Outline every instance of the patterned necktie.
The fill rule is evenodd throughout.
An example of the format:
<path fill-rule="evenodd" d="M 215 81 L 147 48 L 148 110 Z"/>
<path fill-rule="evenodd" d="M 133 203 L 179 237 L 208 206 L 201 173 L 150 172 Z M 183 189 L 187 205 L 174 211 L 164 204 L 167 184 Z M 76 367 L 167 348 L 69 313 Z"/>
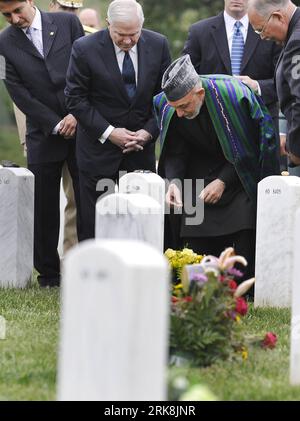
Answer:
<path fill-rule="evenodd" d="M 43 46 L 39 36 L 38 35 L 38 29 L 30 27 L 28 27 L 26 31 L 27 36 L 41 55 L 43 57 L 44 57 L 43 48 Z"/>
<path fill-rule="evenodd" d="M 134 96 L 136 91 L 136 85 L 135 72 L 133 64 L 128 51 L 126 51 L 124 57 L 122 69 L 122 76 L 128 96 L 131 100 Z"/>
<path fill-rule="evenodd" d="M 240 28 L 242 26 L 242 22 L 236 21 L 234 25 L 235 28 L 232 41 L 231 58 L 232 75 L 240 75 L 241 65 L 242 60 L 244 51 L 244 42 L 243 35 Z"/>

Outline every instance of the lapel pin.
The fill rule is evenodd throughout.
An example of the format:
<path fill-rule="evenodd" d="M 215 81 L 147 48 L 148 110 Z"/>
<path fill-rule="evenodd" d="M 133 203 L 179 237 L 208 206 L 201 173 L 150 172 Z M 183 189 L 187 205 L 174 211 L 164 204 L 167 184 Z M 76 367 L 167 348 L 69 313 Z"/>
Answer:
<path fill-rule="evenodd" d="M 50 35 L 53 36 L 54 34 L 54 32 L 50 32 Z"/>

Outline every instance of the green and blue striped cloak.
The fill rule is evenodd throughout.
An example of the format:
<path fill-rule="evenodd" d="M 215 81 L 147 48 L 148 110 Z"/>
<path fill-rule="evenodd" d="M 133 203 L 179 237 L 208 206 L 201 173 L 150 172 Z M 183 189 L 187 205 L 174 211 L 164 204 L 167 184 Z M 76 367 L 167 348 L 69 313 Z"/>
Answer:
<path fill-rule="evenodd" d="M 257 183 L 265 177 L 279 173 L 279 165 L 276 153 L 276 144 L 275 131 L 271 116 L 259 96 L 236 78 L 224 75 L 199 76 L 205 91 L 205 101 L 219 141 L 226 159 L 233 164 L 250 199 L 256 202 L 257 190 Z M 161 152 L 165 141 L 170 121 L 175 111 L 168 103 L 163 92 L 154 97 L 154 106 L 160 130 Z M 252 139 L 249 133 L 254 133 L 253 124 L 259 128 L 259 138 Z"/>

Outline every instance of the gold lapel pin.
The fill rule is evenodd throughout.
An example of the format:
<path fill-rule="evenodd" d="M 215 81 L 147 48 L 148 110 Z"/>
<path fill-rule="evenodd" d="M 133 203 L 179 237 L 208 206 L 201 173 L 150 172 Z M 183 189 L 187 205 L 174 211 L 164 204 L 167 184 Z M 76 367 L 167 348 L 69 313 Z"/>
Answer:
<path fill-rule="evenodd" d="M 50 32 L 50 35 L 53 36 L 54 34 L 54 32 Z"/>

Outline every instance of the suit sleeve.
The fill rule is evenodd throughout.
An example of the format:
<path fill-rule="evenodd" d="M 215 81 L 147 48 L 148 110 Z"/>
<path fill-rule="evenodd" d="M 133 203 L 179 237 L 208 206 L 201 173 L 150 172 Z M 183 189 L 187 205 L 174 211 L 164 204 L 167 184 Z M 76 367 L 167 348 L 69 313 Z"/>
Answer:
<path fill-rule="evenodd" d="M 239 178 L 235 169 L 233 165 L 227 161 L 222 168 L 217 178 L 224 182 L 226 186 L 226 188 L 231 187 L 238 183 L 239 179 Z"/>
<path fill-rule="evenodd" d="M 161 84 L 163 75 L 168 66 L 170 65 L 171 61 L 171 57 L 169 48 L 168 43 L 166 38 L 164 38 L 163 42 L 161 63 L 160 70 L 155 89 L 153 97 L 154 96 L 161 92 Z M 158 128 L 156 119 L 154 114 L 154 110 L 152 110 L 152 112 L 151 116 L 148 120 L 143 128 L 147 131 L 152 135 L 153 141 L 157 141 L 156 140 L 159 134 L 159 130 Z"/>
<path fill-rule="evenodd" d="M 49 136 L 52 132 L 54 127 L 60 122 L 63 117 L 59 115 L 42 103 L 32 95 L 18 75 L 18 74 L 13 65 L 6 59 L 6 78 L 4 81 L 8 91 L 13 101 L 22 112 L 37 123 L 45 136 Z"/>
<path fill-rule="evenodd" d="M 265 104 L 267 105 L 278 101 L 275 84 L 275 80 L 273 76 L 272 78 L 260 80 L 257 80 L 259 84 L 261 91 L 261 95 Z M 274 75 L 277 62 L 281 51 L 281 47 L 273 43 L 272 54 L 272 65 L 273 75 Z"/>
<path fill-rule="evenodd" d="M 89 99 L 90 85 L 89 86 L 90 76 L 91 76 L 89 66 L 83 52 L 82 52 L 79 44 L 76 41 L 73 46 L 67 74 L 65 94 L 66 98 L 66 105 L 70 113 L 72 113 L 80 122 L 91 138 L 98 139 L 103 134 L 110 124 L 97 110 L 91 103 Z"/>

